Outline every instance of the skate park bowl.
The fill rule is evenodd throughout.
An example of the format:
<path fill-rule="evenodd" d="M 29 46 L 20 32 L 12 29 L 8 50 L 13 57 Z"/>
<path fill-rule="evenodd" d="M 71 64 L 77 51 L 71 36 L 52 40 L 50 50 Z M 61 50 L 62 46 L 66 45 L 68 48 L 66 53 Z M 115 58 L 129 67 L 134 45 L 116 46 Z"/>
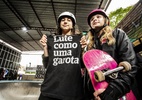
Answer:
<path fill-rule="evenodd" d="M 40 87 L 42 82 L 40 81 L 0 81 L 0 100 L 38 100 L 38 98 L 40 94 Z"/>

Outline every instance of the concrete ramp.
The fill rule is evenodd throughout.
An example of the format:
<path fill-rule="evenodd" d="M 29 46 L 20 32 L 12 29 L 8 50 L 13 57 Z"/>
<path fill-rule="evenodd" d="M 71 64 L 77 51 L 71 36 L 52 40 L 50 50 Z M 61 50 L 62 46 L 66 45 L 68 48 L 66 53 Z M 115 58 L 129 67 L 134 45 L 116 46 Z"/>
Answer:
<path fill-rule="evenodd" d="M 38 100 L 39 94 L 40 96 L 40 89 L 41 81 L 0 81 L 0 100 Z"/>

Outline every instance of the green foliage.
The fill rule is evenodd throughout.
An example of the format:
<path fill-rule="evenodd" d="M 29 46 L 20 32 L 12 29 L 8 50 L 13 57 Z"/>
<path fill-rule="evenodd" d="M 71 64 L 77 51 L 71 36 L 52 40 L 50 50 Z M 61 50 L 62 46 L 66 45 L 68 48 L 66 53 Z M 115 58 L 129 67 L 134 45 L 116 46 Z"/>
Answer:
<path fill-rule="evenodd" d="M 130 6 L 126 8 L 121 8 L 123 7 L 116 9 L 118 10 L 110 12 L 109 16 L 110 20 L 110 26 L 113 28 L 115 28 L 117 25 L 126 15 L 133 7 L 134 6 Z"/>

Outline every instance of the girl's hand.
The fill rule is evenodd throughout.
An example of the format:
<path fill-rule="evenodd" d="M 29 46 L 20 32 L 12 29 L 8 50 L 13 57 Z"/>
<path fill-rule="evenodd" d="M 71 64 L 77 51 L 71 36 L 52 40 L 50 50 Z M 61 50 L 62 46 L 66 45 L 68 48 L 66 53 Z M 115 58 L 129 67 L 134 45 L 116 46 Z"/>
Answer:
<path fill-rule="evenodd" d="M 95 100 L 101 100 L 101 97 L 100 99 L 99 94 L 103 93 L 105 90 L 106 89 L 99 89 L 97 90 L 93 93 Z"/>
<path fill-rule="evenodd" d="M 87 45 L 87 41 L 85 36 L 82 36 L 81 40 L 80 41 L 81 47 L 84 49 Z"/>
<path fill-rule="evenodd" d="M 43 47 L 47 47 L 47 37 L 44 33 L 43 35 L 39 42 L 40 42 L 40 43 Z"/>

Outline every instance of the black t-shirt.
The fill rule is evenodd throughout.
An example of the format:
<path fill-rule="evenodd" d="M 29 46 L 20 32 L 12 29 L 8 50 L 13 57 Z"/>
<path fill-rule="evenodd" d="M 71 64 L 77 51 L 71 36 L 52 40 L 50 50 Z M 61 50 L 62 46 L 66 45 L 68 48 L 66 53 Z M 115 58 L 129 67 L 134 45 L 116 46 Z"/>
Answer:
<path fill-rule="evenodd" d="M 83 87 L 81 71 L 81 66 L 80 59 L 82 59 L 81 56 L 81 47 L 80 43 L 81 35 L 70 35 L 68 36 L 56 35 L 54 36 L 49 36 L 47 37 L 48 41 L 48 51 L 49 55 L 47 69 L 46 73 L 45 78 L 41 87 L 41 91 L 43 95 L 50 97 L 55 97 L 64 100 L 83 100 L 80 98 L 83 98 Z"/>

